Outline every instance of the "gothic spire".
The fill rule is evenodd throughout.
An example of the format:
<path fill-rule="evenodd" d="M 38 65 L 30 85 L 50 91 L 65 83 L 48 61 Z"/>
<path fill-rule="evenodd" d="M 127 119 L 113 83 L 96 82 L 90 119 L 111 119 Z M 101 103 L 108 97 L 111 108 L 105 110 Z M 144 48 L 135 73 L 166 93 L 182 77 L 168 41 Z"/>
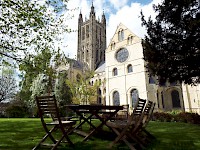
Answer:
<path fill-rule="evenodd" d="M 102 23 L 106 23 L 106 17 L 105 19 L 104 9 L 103 12 L 101 20 Z"/>
<path fill-rule="evenodd" d="M 92 1 L 92 3 L 90 15 L 91 16 L 95 15 L 94 7 L 93 4 L 93 0 Z"/>

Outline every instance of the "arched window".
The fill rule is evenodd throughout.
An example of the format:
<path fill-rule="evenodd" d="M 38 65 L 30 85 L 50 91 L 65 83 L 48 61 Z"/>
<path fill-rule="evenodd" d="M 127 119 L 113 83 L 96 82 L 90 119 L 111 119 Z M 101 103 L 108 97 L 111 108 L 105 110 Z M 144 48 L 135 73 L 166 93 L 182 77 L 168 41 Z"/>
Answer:
<path fill-rule="evenodd" d="M 102 96 L 101 92 L 102 94 L 100 87 L 98 90 L 98 104 L 101 104 L 102 103 L 101 94 Z"/>
<path fill-rule="evenodd" d="M 118 41 L 120 41 L 124 40 L 124 33 L 123 29 L 122 29 L 118 31 Z"/>
<path fill-rule="evenodd" d="M 133 69 L 131 64 L 130 63 L 127 67 L 127 71 L 128 73 L 133 72 Z"/>
<path fill-rule="evenodd" d="M 99 79 L 99 84 L 101 84 L 101 79 Z"/>
<path fill-rule="evenodd" d="M 165 108 L 164 97 L 163 90 L 161 93 L 161 97 L 163 108 L 164 109 Z"/>
<path fill-rule="evenodd" d="M 152 76 L 150 76 L 149 79 L 149 84 L 155 84 L 155 82 Z"/>
<path fill-rule="evenodd" d="M 136 89 L 132 89 L 130 93 L 131 98 L 131 102 L 133 109 L 135 105 L 139 98 L 138 90 Z"/>
<path fill-rule="evenodd" d="M 113 94 L 113 105 L 120 105 L 120 101 L 119 92 L 118 91 L 114 91 Z"/>
<path fill-rule="evenodd" d="M 115 42 L 112 42 L 111 45 L 111 50 L 115 49 Z"/>
<path fill-rule="evenodd" d="M 124 32 L 125 31 L 121 30 L 121 41 L 124 40 Z"/>
<path fill-rule="evenodd" d="M 181 107 L 180 103 L 179 92 L 177 90 L 173 90 L 171 93 L 172 101 L 173 107 L 176 108 L 180 108 Z"/>
<path fill-rule="evenodd" d="M 121 41 L 121 31 L 119 31 L 118 34 L 118 41 Z"/>
<path fill-rule="evenodd" d="M 118 75 L 118 71 L 117 68 L 114 68 L 113 71 L 113 76 L 117 76 Z"/>

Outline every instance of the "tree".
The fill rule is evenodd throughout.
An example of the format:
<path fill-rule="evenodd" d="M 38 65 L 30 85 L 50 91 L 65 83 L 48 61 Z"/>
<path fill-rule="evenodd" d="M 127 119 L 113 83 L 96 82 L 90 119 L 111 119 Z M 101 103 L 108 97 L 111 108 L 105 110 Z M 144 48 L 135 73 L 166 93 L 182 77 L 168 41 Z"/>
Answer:
<path fill-rule="evenodd" d="M 25 61 L 29 61 L 30 57 L 36 53 L 42 51 L 47 48 L 55 50 L 56 48 L 54 43 L 59 41 L 60 38 L 59 35 L 64 32 L 68 32 L 72 31 L 63 23 L 63 16 L 62 12 L 64 9 L 67 10 L 66 4 L 68 0 L 48 0 L 44 1 L 32 0 L 1 0 L 0 3 L 0 44 L 0 55 L 2 58 L 4 63 L 11 64 L 9 59 L 15 60 L 18 62 Z"/>
<path fill-rule="evenodd" d="M 14 71 L 12 69 L 6 68 L 4 68 L 0 71 L 2 71 L 0 77 L 0 102 L 3 101 L 9 101 L 13 99 L 16 93 L 17 89 L 16 81 L 14 75 Z"/>
<path fill-rule="evenodd" d="M 160 4 L 152 6 L 157 14 L 155 22 L 149 17 L 148 21 L 145 20 L 142 11 L 141 14 L 142 25 L 147 28 L 147 34 L 142 42 L 144 50 L 144 59 L 147 63 L 147 69 L 151 75 L 157 75 L 160 82 L 164 82 L 168 81 L 171 82 L 178 81 L 183 82 L 187 84 L 195 84 L 200 83 L 200 34 L 200 2 L 197 0 L 165 0 Z"/>
<path fill-rule="evenodd" d="M 67 104 L 71 104 L 72 102 L 72 94 L 70 90 L 70 87 L 65 83 L 67 82 L 65 82 L 68 77 L 67 78 L 67 74 L 68 76 L 67 71 L 61 71 L 63 72 L 59 72 L 57 76 L 54 89 L 55 89 L 55 95 L 56 95 L 60 105 L 63 106 Z"/>
<path fill-rule="evenodd" d="M 93 85 L 90 84 L 90 79 L 93 77 L 94 73 L 89 71 L 88 71 L 83 74 L 83 75 L 78 77 L 76 80 L 72 80 L 68 79 L 67 78 L 66 83 L 70 88 L 72 95 L 73 103 L 80 104 L 88 104 L 96 100 L 97 96 L 97 86 L 98 88 L 100 84 L 99 82 L 95 82 L 95 84 Z"/>
<path fill-rule="evenodd" d="M 55 78 L 56 80 L 56 73 L 55 66 L 60 64 L 59 58 L 62 57 L 60 53 L 56 52 L 52 53 L 49 49 L 46 49 L 39 53 L 35 56 L 30 58 L 29 62 L 22 62 L 20 65 L 20 70 L 24 72 L 23 76 L 22 74 L 23 79 L 21 83 L 22 88 L 20 92 L 21 99 L 27 103 L 30 108 L 34 113 L 34 109 L 36 105 L 35 101 L 35 97 L 36 95 L 49 94 L 49 95 L 53 93 L 54 83 Z"/>

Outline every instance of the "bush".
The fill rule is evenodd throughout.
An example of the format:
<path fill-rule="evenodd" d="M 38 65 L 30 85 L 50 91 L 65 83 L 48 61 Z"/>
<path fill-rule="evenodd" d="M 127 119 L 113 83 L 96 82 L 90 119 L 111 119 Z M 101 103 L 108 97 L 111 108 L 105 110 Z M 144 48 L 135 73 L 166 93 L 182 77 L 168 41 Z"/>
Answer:
<path fill-rule="evenodd" d="M 30 113 L 29 114 L 28 108 L 25 103 L 21 100 L 13 100 L 6 109 L 5 111 L 5 115 L 8 117 L 13 118 L 20 118 L 29 117 Z"/>
<path fill-rule="evenodd" d="M 175 121 L 176 122 L 182 122 L 196 124 L 200 124 L 200 115 L 196 114 L 198 113 L 181 112 L 167 112 L 169 113 L 165 112 L 154 112 L 152 118 L 152 120 L 156 121 L 167 122 Z"/>
<path fill-rule="evenodd" d="M 178 114 L 177 113 L 175 120 L 175 121 L 179 122 L 183 122 L 195 124 L 200 124 L 200 116 L 196 113 L 182 112 Z"/>
<path fill-rule="evenodd" d="M 171 114 L 163 112 L 157 112 L 153 113 L 153 115 L 152 120 L 156 121 L 167 122 L 171 122 L 173 118 Z"/>

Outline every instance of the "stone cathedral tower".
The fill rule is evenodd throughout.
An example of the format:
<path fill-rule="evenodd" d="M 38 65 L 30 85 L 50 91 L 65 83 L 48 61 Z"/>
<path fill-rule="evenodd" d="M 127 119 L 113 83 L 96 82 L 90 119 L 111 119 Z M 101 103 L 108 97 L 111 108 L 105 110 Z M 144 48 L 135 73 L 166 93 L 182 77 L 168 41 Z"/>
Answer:
<path fill-rule="evenodd" d="M 90 70 L 94 70 L 98 67 L 100 63 L 105 61 L 106 38 L 106 20 L 105 15 L 103 12 L 101 19 L 102 20 L 96 20 L 95 12 L 93 4 L 92 3 L 89 19 L 85 19 L 85 23 L 83 20 L 81 12 L 80 11 L 78 22 L 78 45 L 77 56 L 77 60 L 85 64 L 85 62 L 88 66 Z"/>

